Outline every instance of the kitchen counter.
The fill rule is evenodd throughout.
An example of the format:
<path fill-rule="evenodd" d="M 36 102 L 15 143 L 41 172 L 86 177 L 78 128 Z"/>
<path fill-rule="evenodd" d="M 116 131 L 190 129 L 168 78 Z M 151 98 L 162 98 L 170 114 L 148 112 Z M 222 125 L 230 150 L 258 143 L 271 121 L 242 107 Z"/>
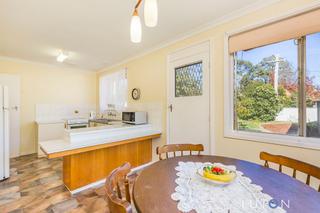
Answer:
<path fill-rule="evenodd" d="M 122 120 L 113 119 L 105 118 L 96 118 L 94 119 L 89 119 L 89 122 L 97 123 L 106 124 L 113 123 L 115 122 L 122 123 Z"/>
<path fill-rule="evenodd" d="M 64 183 L 71 193 L 75 193 L 97 182 L 104 181 L 107 174 L 117 167 L 126 162 L 130 162 L 133 168 L 148 163 L 152 160 L 152 140 L 161 137 L 161 130 L 154 128 L 151 124 L 141 125 L 117 124 L 104 126 L 79 129 L 65 130 L 64 138 L 59 140 L 41 141 L 40 146 L 48 158 L 63 158 L 63 179 Z"/>
<path fill-rule="evenodd" d="M 71 151 L 77 149 L 92 147 L 99 145 L 122 141 L 131 139 L 136 138 L 144 137 L 152 135 L 157 135 L 161 134 L 161 131 L 154 128 L 150 124 L 142 125 L 119 124 L 115 125 L 110 125 L 97 127 L 81 128 L 77 129 L 65 130 L 65 134 L 64 139 L 56 140 L 44 141 L 40 143 L 40 148 L 44 151 L 48 158 L 62 157 L 68 154 L 67 151 Z"/>

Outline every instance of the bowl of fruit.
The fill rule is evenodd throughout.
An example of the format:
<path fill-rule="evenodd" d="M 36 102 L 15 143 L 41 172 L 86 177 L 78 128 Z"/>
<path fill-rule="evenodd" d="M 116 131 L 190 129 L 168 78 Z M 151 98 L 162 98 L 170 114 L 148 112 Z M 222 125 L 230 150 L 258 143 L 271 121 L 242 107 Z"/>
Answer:
<path fill-rule="evenodd" d="M 209 182 L 220 185 L 226 185 L 231 183 L 235 180 L 236 176 L 236 172 L 232 170 L 226 168 L 219 165 L 220 166 L 213 164 L 208 164 L 199 169 L 198 168 L 197 174 L 203 179 Z"/>

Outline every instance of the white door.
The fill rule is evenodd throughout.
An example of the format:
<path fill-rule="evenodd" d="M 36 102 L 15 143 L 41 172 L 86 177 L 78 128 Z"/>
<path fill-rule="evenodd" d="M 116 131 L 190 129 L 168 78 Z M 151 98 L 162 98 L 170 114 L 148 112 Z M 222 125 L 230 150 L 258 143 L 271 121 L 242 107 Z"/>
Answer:
<path fill-rule="evenodd" d="M 10 144 L 9 142 L 10 152 L 10 157 L 16 157 L 20 155 L 20 77 L 16 75 L 4 74 L 0 74 L 0 84 L 8 87 L 9 99 L 9 130 L 10 128 L 9 138 Z"/>
<path fill-rule="evenodd" d="M 0 180 L 4 179 L 9 177 L 9 147 L 9 111 L 8 107 L 9 107 L 8 87 L 0 85 L 0 159 Z"/>
<path fill-rule="evenodd" d="M 169 115 L 168 130 L 168 143 L 174 144 L 181 143 L 203 144 L 205 148 L 204 154 L 210 154 L 210 75 L 209 68 L 210 46 L 209 41 L 195 46 L 193 46 L 172 54 L 168 58 L 168 103 L 169 107 L 168 111 Z"/>

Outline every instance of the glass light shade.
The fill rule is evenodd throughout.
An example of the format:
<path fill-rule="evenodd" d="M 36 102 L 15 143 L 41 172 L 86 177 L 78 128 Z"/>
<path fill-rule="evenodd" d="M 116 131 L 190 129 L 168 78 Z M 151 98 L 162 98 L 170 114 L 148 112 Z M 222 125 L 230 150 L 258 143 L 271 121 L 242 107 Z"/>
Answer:
<path fill-rule="evenodd" d="M 142 34 L 141 23 L 140 17 L 136 14 L 132 16 L 130 30 L 131 41 L 134 43 L 140 43 L 141 41 Z"/>
<path fill-rule="evenodd" d="M 68 57 L 68 55 L 63 53 L 64 52 L 60 52 L 60 54 L 58 55 L 56 60 L 61 63 L 65 61 Z"/>
<path fill-rule="evenodd" d="M 146 26 L 151 27 L 155 27 L 157 25 L 158 21 L 158 9 L 157 0 L 145 0 L 144 7 L 144 18 Z"/>

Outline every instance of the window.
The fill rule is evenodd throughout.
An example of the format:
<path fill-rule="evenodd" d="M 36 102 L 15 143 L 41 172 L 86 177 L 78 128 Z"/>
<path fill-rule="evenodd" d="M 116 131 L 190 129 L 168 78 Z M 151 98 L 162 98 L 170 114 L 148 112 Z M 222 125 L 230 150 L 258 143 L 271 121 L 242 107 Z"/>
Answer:
<path fill-rule="evenodd" d="M 225 136 L 245 140 L 296 146 L 307 148 L 320 149 L 320 24 L 317 20 L 320 15 L 320 8 L 293 14 L 275 21 L 273 20 L 260 26 L 233 33 L 226 37 L 225 78 Z"/>
<path fill-rule="evenodd" d="M 99 95 L 100 111 L 103 111 L 109 109 L 123 110 L 127 105 L 127 89 L 128 91 L 127 83 L 126 70 L 122 70 L 117 72 L 116 72 L 102 76 L 100 77 L 99 82 Z"/>
<path fill-rule="evenodd" d="M 299 134 L 298 98 L 298 61 L 297 44 L 295 40 L 286 41 L 244 51 L 239 51 L 235 53 L 235 67 L 234 71 L 235 81 L 235 97 L 234 101 L 235 105 L 235 129 L 243 131 L 260 132 L 269 133 L 291 135 L 295 136 Z"/>
<path fill-rule="evenodd" d="M 234 129 L 239 131 L 256 132 L 296 136 L 320 138 L 320 59 L 320 32 L 302 37 L 296 40 L 293 39 L 243 51 L 235 51 L 234 56 Z"/>
<path fill-rule="evenodd" d="M 175 69 L 175 97 L 194 96 L 202 96 L 203 77 L 202 62 L 197 62 L 199 63 L 190 64 L 185 66 L 179 67 Z"/>

